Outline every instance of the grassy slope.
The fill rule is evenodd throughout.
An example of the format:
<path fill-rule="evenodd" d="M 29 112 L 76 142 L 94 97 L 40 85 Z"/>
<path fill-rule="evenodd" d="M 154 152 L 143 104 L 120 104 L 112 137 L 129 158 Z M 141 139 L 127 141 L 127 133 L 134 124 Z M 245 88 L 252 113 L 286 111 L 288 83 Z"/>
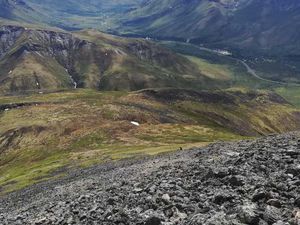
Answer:
<path fill-rule="evenodd" d="M 83 30 L 85 31 L 76 32 L 75 35 L 83 39 L 88 40 L 100 46 L 108 52 L 112 51 L 112 63 L 109 68 L 105 71 L 102 81 L 103 85 L 100 89 L 109 90 L 138 90 L 146 87 L 183 87 L 206 88 L 214 86 L 218 86 L 217 82 L 202 74 L 196 64 L 182 56 L 178 55 L 171 51 L 153 43 L 142 39 L 132 38 L 122 38 L 102 33 L 92 30 Z"/>
<path fill-rule="evenodd" d="M 90 90 L 79 90 L 74 91 L 24 96 L 12 96 L 0 97 L 0 104 L 34 102 L 33 105 L 13 109 L 1 112 L 0 123 L 0 184 L 3 192 L 15 190 L 41 180 L 62 174 L 54 172 L 65 166 L 70 167 L 81 165 L 90 165 L 97 162 L 120 159 L 142 155 L 150 155 L 175 150 L 181 147 L 188 147 L 201 145 L 218 140 L 229 140 L 275 132 L 282 132 L 300 127 L 296 120 L 295 109 L 286 104 L 280 104 L 270 101 L 268 95 L 263 94 L 255 95 L 233 90 L 225 92 L 217 92 L 212 96 L 202 93 L 205 97 L 196 97 L 188 91 L 176 90 L 176 93 L 181 93 L 178 98 L 164 98 L 173 92 L 158 90 L 155 95 L 144 92 L 129 93 L 125 92 L 97 92 Z M 132 125 L 129 121 L 136 121 L 140 123 L 139 127 Z M 205 102 L 207 98 L 211 99 L 213 103 Z M 247 103 L 242 100 L 251 97 Z M 286 122 L 281 124 L 283 117 Z"/>
<path fill-rule="evenodd" d="M 256 89 L 271 89 L 277 87 L 274 84 L 260 80 L 248 73 L 245 67 L 241 63 L 234 59 L 227 56 L 220 55 L 215 53 L 208 50 L 201 50 L 201 48 L 196 46 L 192 44 L 173 41 L 159 41 L 159 43 L 168 48 L 185 56 L 197 65 L 202 74 L 207 76 L 216 81 L 221 81 L 224 86 L 231 87 L 251 88 Z"/>
<path fill-rule="evenodd" d="M 108 35 L 92 30 L 86 30 L 78 32 L 74 32 L 72 37 L 70 33 L 61 32 L 52 33 L 47 30 L 41 30 L 33 28 L 27 29 L 17 28 L 23 31 L 16 40 L 0 61 L 0 78 L 6 82 L 1 82 L 0 89 L 1 93 L 15 92 L 25 90 L 56 90 L 62 88 L 73 88 L 69 75 L 75 79 L 79 87 L 91 88 L 105 90 L 136 90 L 153 87 L 180 87 L 209 88 L 222 85 L 218 80 L 214 80 L 207 76 L 203 75 L 196 64 L 188 59 L 156 44 L 142 39 L 124 38 Z M 73 43 L 75 39 L 76 44 L 71 47 L 65 43 Z M 63 38 L 63 47 L 61 47 L 60 39 Z M 52 51 L 55 53 L 53 57 L 49 57 Z M 32 46 L 39 46 L 38 51 Z M 48 38 L 51 34 L 52 41 Z M 36 83 L 40 84 L 39 88 Z M 68 71 L 64 70 L 68 67 Z"/>
<path fill-rule="evenodd" d="M 259 89 L 272 90 L 279 94 L 296 107 L 300 108 L 300 87 L 298 77 L 297 65 L 291 66 L 294 62 L 291 57 L 289 61 L 276 61 L 278 59 L 269 59 L 266 57 L 257 58 L 248 60 L 247 63 L 262 77 L 273 80 L 286 82 L 289 84 L 275 84 L 257 79 L 249 74 L 241 64 L 236 63 L 236 61 L 224 56 L 218 55 L 214 53 L 210 53 L 207 51 L 202 51 L 196 48 L 191 44 L 172 41 L 160 41 L 159 43 L 185 56 L 198 65 L 201 73 L 215 80 L 220 80 L 235 88 L 246 88 Z M 287 66 L 287 62 L 288 62 L 289 66 Z"/>
<path fill-rule="evenodd" d="M 277 93 L 282 96 L 294 105 L 295 107 L 300 108 L 300 87 L 298 86 L 284 86 L 275 89 L 276 93 Z"/>
<path fill-rule="evenodd" d="M 39 102 L 44 104 L 29 106 L 22 108 L 1 112 L 0 123 L 0 184 L 3 192 L 11 191 L 56 175 L 62 175 L 54 171 L 65 166 L 70 167 L 81 165 L 89 165 L 94 163 L 137 156 L 147 154 L 155 154 L 195 145 L 201 145 L 218 140 L 229 140 L 276 132 L 283 132 L 299 128 L 298 111 L 288 104 L 271 103 L 269 99 L 262 94 L 246 102 L 241 101 L 244 97 L 251 96 L 244 87 L 259 88 L 274 88 L 267 84 L 249 76 L 243 67 L 224 57 L 197 51 L 193 52 L 184 45 L 176 48 L 183 48 L 186 52 L 178 51 L 193 56 L 186 56 L 193 64 L 193 70 L 215 81 L 219 81 L 237 87 L 226 92 L 226 96 L 231 96 L 237 101 L 234 105 L 217 102 L 205 103 L 194 99 L 170 102 L 146 96 L 142 93 L 110 92 L 99 93 L 91 90 L 81 90 L 23 97 L 0 97 L 0 103 L 5 104 L 17 102 Z M 125 73 L 138 71 L 134 64 L 139 65 L 139 70 L 157 77 L 161 77 L 170 72 L 154 61 L 145 63 L 139 61 L 138 56 L 128 52 L 127 46 L 131 43 L 136 41 L 147 45 L 146 41 L 134 39 L 123 39 L 91 31 L 76 32 L 78 37 L 94 42 L 106 51 L 118 50 L 113 64 L 105 75 L 112 76 L 120 71 Z M 298 89 L 276 88 L 276 91 L 299 107 Z M 93 83 L 93 63 L 89 68 L 84 65 L 77 65 L 89 78 L 87 82 Z M 19 71 L 32 71 L 31 66 L 35 64 L 37 59 L 33 58 L 29 63 L 20 63 Z M 130 124 L 131 119 L 140 122 L 143 126 L 137 127 Z M 132 54 L 125 61 L 121 54 Z M 44 66 L 39 71 L 49 71 L 50 67 Z M 62 70 L 53 72 L 58 75 L 64 74 Z M 181 56 L 179 62 L 186 63 Z M 134 80 L 142 74 L 132 77 Z M 171 84 L 168 79 L 166 83 Z"/>
<path fill-rule="evenodd" d="M 294 103 L 293 96 L 285 96 L 287 95 L 284 90 L 287 90 L 287 94 L 292 92 L 288 89 L 296 90 L 300 87 L 298 77 L 299 77 L 298 62 L 297 60 L 293 60 L 293 56 L 286 58 L 258 57 L 260 56 L 249 58 L 246 63 L 261 77 L 269 80 L 282 82 L 282 84 L 278 84 L 264 80 L 262 80 L 252 76 L 241 63 L 237 60 L 238 56 L 236 58 L 220 55 L 210 51 L 210 50 L 192 44 L 174 41 L 159 41 L 159 43 L 174 51 L 186 56 L 188 58 L 193 62 L 197 64 L 201 73 L 216 81 L 217 80 L 222 81 L 225 86 L 236 87 L 259 89 L 276 90 L 281 90 L 279 93 L 288 98 L 290 102 Z M 294 98 L 298 96 L 295 92 Z M 295 105 L 300 104 L 296 102 Z"/>
<path fill-rule="evenodd" d="M 17 21 L 1 18 L 0 19 L 0 26 L 8 25 L 15 26 L 20 26 L 29 28 L 34 29 L 45 29 L 54 31 L 58 32 L 62 32 L 63 30 L 57 27 L 50 26 L 46 24 L 39 24 L 27 23 L 23 21 Z"/>
<path fill-rule="evenodd" d="M 152 87 L 189 87 L 197 89 L 202 89 L 223 88 L 235 86 L 246 88 L 274 88 L 274 84 L 262 81 L 248 74 L 244 66 L 233 59 L 205 51 L 200 50 L 193 45 L 169 41 L 160 43 L 188 57 L 178 55 L 171 51 L 161 48 L 155 44 L 142 39 L 128 38 L 122 38 L 101 33 L 94 30 L 85 30 L 72 33 L 77 37 L 81 39 L 87 40 L 95 44 L 92 50 L 83 49 L 75 53 L 71 53 L 75 73 L 71 75 L 77 78 L 76 80 L 80 87 L 92 88 L 106 90 L 135 90 Z M 63 66 L 58 63 L 57 59 L 51 59 L 34 53 L 25 60 L 20 59 L 20 56 L 15 56 L 15 52 L 28 42 L 28 38 L 26 33 L 19 38 L 16 44 L 10 52 L 10 57 L 7 56 L 0 61 L 0 74 L 3 78 L 8 77 L 0 86 L 0 92 L 5 93 L 12 91 L 18 91 L 35 89 L 48 89 L 56 90 L 62 88 L 69 88 L 74 87 L 70 79 Z M 41 42 L 38 32 L 33 32 L 34 34 L 30 36 L 34 43 L 47 47 L 48 43 Z M 37 80 L 41 80 L 39 88 L 36 84 Z M 13 65 L 19 68 L 15 71 Z M 39 77 L 36 80 L 36 73 Z M 8 75 L 11 70 L 12 73 Z"/>
<path fill-rule="evenodd" d="M 69 79 L 68 75 L 63 67 L 56 62 L 53 58 L 49 57 L 41 57 L 36 54 L 32 53 L 26 55 L 19 58 L 14 62 L 15 66 L 10 70 L 3 72 L 8 74 L 7 78 L 1 83 L 0 90 L 1 93 L 7 93 L 13 90 L 17 92 L 19 91 L 28 90 L 35 89 L 33 90 L 44 89 L 60 89 L 69 87 L 72 85 Z M 10 66 L 14 64 L 8 64 L 12 61 L 4 61 L 4 69 L 6 65 Z"/>

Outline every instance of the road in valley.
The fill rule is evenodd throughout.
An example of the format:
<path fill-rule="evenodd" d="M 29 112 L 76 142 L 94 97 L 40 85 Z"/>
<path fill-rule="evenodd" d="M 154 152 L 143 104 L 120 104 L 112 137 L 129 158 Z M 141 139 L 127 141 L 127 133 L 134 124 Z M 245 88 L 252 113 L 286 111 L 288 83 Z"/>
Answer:
<path fill-rule="evenodd" d="M 166 43 L 174 43 L 192 46 L 193 47 L 202 51 L 205 51 L 222 56 L 229 58 L 241 64 L 246 68 L 247 72 L 247 73 L 260 80 L 263 81 L 275 84 L 283 85 L 287 85 L 300 86 L 300 84 L 284 82 L 282 81 L 277 81 L 265 78 L 260 76 L 246 61 L 235 57 L 231 55 L 224 54 L 220 53 L 223 51 L 219 51 L 212 49 L 208 49 L 210 48 L 203 47 L 189 43 L 178 42 L 174 41 L 163 41 Z"/>

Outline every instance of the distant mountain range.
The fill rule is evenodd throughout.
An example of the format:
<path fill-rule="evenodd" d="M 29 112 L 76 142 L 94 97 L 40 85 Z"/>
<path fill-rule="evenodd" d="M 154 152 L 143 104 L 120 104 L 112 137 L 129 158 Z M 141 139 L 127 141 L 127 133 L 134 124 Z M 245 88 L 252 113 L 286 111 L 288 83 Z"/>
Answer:
<path fill-rule="evenodd" d="M 37 24 L 45 24 L 58 27 L 69 30 L 73 30 L 85 28 L 97 28 L 103 30 L 108 30 L 118 24 L 116 20 L 120 17 L 119 14 L 125 15 L 129 11 L 135 9 L 137 5 L 142 1 L 140 0 L 122 0 L 124 1 L 116 0 L 109 1 L 95 0 L 67 0 L 63 1 L 57 0 L 46 0 L 42 1 L 38 0 L 0 0 L 0 18 L 15 20 L 19 22 L 27 22 Z"/>
<path fill-rule="evenodd" d="M 37 0 L 0 0 L 0 14 L 2 18 L 18 20 L 28 22 L 41 23 L 68 29 L 94 28 L 115 33 L 148 36 L 186 41 L 216 47 L 225 47 L 238 50 L 243 49 L 248 51 L 279 54 L 298 54 L 300 43 L 299 32 L 300 24 L 299 20 L 300 10 L 300 2 L 296 0 L 184 0 L 128 0 L 122 1 L 84 0 L 68 0 L 64 1 L 52 0 L 41 1 Z"/>
<path fill-rule="evenodd" d="M 0 0 L 0 17 L 4 19 L 13 20 L 20 20 L 23 22 L 29 22 L 34 21 L 36 15 L 40 14 L 34 10 L 22 0 Z"/>
<path fill-rule="evenodd" d="M 299 83 L 300 71 L 300 59 L 299 55 L 300 45 L 300 2 L 296 0 L 177 0 L 115 0 L 111 1 L 95 0 L 68 0 L 64 1 L 54 0 L 0 0 L 0 80 L 0 92 L 10 92 L 37 89 L 56 89 L 73 87 L 75 82 L 78 87 L 83 87 L 107 90 L 134 90 L 153 87 L 187 87 L 196 88 L 227 87 L 231 84 L 260 83 L 257 79 L 246 77 L 245 66 L 241 65 L 241 60 L 247 60 L 248 65 L 252 68 L 264 79 L 288 83 Z M 139 39 L 122 39 L 96 32 L 95 30 L 127 36 L 158 40 L 173 40 L 197 46 L 183 46 L 179 49 L 177 44 L 167 46 L 184 55 L 200 56 L 198 46 L 213 49 L 229 50 L 237 60 L 227 60 L 223 66 L 230 68 L 231 72 L 215 66 L 215 56 L 201 56 L 204 61 L 184 57 L 145 40 Z M 102 57 L 109 58 L 106 62 Z M 223 76 L 220 83 L 220 74 Z"/>
<path fill-rule="evenodd" d="M 300 44 L 300 24 L 299 20 L 300 12 L 300 1 L 293 0 L 210 0 L 150 0 L 141 7 L 130 12 L 122 25 L 130 32 L 162 37 L 167 38 L 181 38 L 199 44 L 204 44 L 219 47 L 228 47 L 236 49 L 244 49 L 262 52 L 283 53 L 287 52 L 297 54 Z"/>

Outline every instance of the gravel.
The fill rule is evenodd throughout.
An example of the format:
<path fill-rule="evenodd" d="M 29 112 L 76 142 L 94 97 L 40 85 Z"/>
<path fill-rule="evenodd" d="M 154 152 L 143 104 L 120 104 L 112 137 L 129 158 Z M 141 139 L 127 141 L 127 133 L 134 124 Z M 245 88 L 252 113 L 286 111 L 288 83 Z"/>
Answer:
<path fill-rule="evenodd" d="M 248 140 L 237 142 L 219 142 L 204 148 L 187 150 L 155 157 L 136 160 L 131 160 L 95 166 L 88 169 L 73 171 L 65 178 L 38 184 L 26 189 L 0 198 L 0 224 L 10 225 L 19 224 L 101 224 L 105 225 L 112 224 L 127 225 L 131 224 L 142 225 L 173 225 L 177 224 L 194 225 L 240 225 L 244 224 L 257 225 L 300 225 L 300 144 L 297 132 L 279 135 L 273 135 L 255 140 Z"/>

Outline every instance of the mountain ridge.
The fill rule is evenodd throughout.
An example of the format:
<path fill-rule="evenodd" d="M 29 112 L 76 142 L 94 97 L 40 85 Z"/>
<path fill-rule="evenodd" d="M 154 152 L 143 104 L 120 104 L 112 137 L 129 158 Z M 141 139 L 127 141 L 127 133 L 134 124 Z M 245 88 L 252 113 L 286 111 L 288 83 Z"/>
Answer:
<path fill-rule="evenodd" d="M 10 3 L 12 16 L 5 15 L 5 9 L 0 16 L 38 24 L 40 23 L 72 30 L 88 28 L 93 28 L 107 32 L 167 38 L 175 38 L 190 41 L 197 44 L 203 44 L 218 47 L 228 47 L 238 50 L 251 51 L 262 54 L 297 54 L 299 47 L 299 36 L 297 31 L 300 26 L 297 17 L 300 11 L 300 3 L 296 0 L 289 0 L 285 1 L 271 0 L 262 1 L 256 0 L 204 0 L 198 1 L 166 0 L 160 1 L 156 0 L 144 1 L 135 0 L 104 2 L 100 0 L 90 0 L 88 4 L 81 1 L 76 2 L 72 0 L 63 3 L 59 2 L 45 1 L 42 5 L 39 1 L 33 0 L 26 2 L 18 0 L 19 4 L 15 5 L 13 0 L 3 0 L 6 4 Z"/>
<path fill-rule="evenodd" d="M 263 1 L 252 0 L 250 1 L 229 1 L 228 6 L 220 1 L 208 1 L 210 0 L 195 1 L 166 0 L 160 3 L 154 0 L 149 2 L 143 6 L 129 13 L 129 18 L 132 17 L 131 21 L 125 21 L 125 30 L 128 24 L 130 33 L 130 26 L 134 32 L 146 33 L 147 35 L 160 36 L 166 33 L 166 37 L 175 37 L 185 39 L 195 43 L 212 45 L 217 46 L 224 46 L 241 49 L 248 49 L 259 52 L 259 48 L 266 52 L 275 51 L 280 52 L 289 41 L 293 46 L 297 46 L 297 39 L 295 31 L 299 25 L 296 21 L 296 16 L 299 12 L 299 2 L 294 0 L 284 1 L 285 2 L 275 0 Z M 293 49 L 287 49 L 289 52 Z M 165 29 L 164 33 L 160 32 Z M 290 23 L 288 27 L 286 23 Z"/>
<path fill-rule="evenodd" d="M 21 91 L 35 89 L 53 89 L 68 88 L 73 87 L 76 81 L 76 87 L 82 87 L 106 90 L 135 90 L 152 87 L 186 87 L 192 85 L 200 86 L 213 85 L 212 80 L 202 74 L 196 65 L 188 59 L 156 44 L 142 39 L 126 39 L 103 34 L 95 31 L 89 30 L 72 33 L 67 32 L 10 25 L 1 27 L 0 61 L 1 81 L 2 92 L 8 92 Z"/>

